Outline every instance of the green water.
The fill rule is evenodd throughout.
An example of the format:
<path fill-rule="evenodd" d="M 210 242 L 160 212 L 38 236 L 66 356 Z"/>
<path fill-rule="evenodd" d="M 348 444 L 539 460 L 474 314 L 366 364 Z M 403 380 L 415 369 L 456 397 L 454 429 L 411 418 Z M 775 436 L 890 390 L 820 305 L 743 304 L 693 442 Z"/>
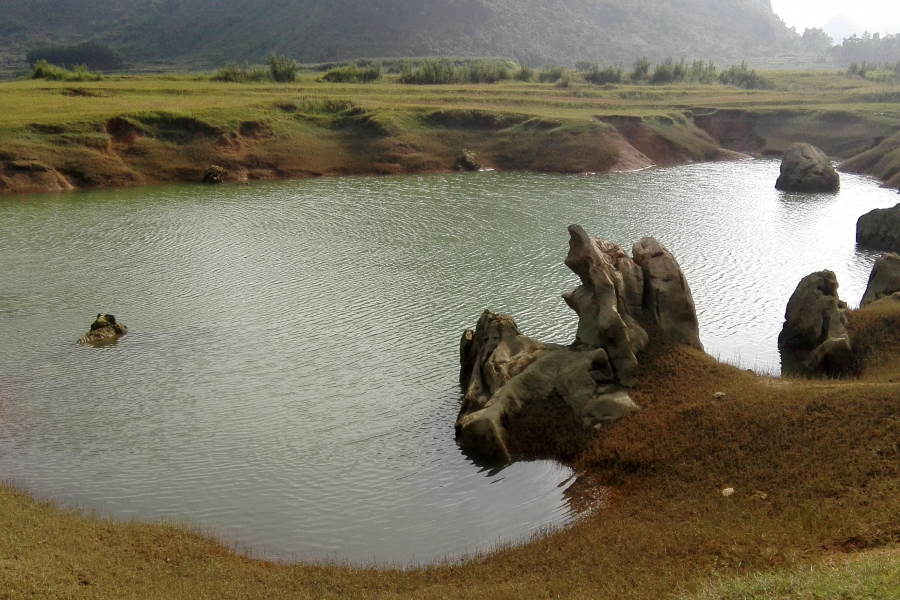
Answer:
<path fill-rule="evenodd" d="M 221 539 L 260 556 L 283 560 L 338 560 L 412 563 L 484 550 L 574 518 L 566 498 L 570 470 L 545 461 L 489 469 L 461 453 L 452 436 L 460 395 L 457 383 L 459 334 L 486 308 L 514 315 L 524 333 L 546 341 L 569 342 L 574 336 L 575 318 L 558 296 L 578 283 L 562 263 L 567 250 L 566 225 L 579 222 L 591 233 L 627 245 L 653 234 L 676 255 L 692 287 L 706 350 L 749 367 L 778 370 L 776 340 L 788 297 L 802 276 L 825 267 L 837 272 L 843 299 L 858 304 L 875 254 L 857 251 L 852 235 L 856 217 L 872 208 L 893 206 L 900 198 L 865 178 L 845 175 L 839 196 L 791 196 L 774 191 L 777 161 L 704 164 L 618 176 L 564 176 L 503 173 L 390 177 L 351 177 L 214 187 L 158 187 L 0 198 L 0 477 L 44 497 L 122 518 L 168 519 L 212 529 Z M 113 313 L 131 329 L 118 343 L 98 349 L 74 345 L 98 312 Z"/>

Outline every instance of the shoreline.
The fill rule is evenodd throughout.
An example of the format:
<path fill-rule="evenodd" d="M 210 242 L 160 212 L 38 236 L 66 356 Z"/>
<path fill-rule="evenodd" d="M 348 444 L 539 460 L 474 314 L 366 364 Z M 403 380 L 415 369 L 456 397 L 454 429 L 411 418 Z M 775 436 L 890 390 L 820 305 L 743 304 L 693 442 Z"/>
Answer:
<path fill-rule="evenodd" d="M 843 89 L 846 77 L 822 73 L 822 80 L 838 89 L 826 101 L 792 91 L 757 92 L 717 86 L 674 86 L 648 90 L 646 86 L 627 85 L 588 89 L 561 90 L 542 84 L 414 87 L 388 82 L 368 85 L 326 84 L 311 80 L 292 85 L 269 86 L 139 77 L 76 84 L 36 80 L 0 84 L 0 97 L 10 100 L 11 110 L 0 118 L 0 194 L 122 187 L 147 184 L 200 183 L 211 164 L 227 169 L 230 181 L 246 181 L 344 175 L 417 174 L 449 171 L 466 149 L 481 166 L 495 170 L 555 173 L 612 173 L 752 156 L 780 156 L 793 143 L 803 141 L 822 149 L 828 156 L 843 159 L 840 169 L 875 176 L 885 187 L 900 188 L 900 115 L 891 104 L 862 103 Z"/>

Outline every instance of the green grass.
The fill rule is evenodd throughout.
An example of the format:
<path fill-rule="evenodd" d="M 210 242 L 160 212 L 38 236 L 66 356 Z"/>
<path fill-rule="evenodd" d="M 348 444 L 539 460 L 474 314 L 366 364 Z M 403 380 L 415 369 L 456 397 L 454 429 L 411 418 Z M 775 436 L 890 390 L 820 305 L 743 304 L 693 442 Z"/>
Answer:
<path fill-rule="evenodd" d="M 831 560 L 824 564 L 770 573 L 759 573 L 738 578 L 716 580 L 708 584 L 699 593 L 681 596 L 681 600 L 889 600 L 896 600 L 900 595 L 900 551 L 895 550 L 867 553 L 862 556 Z"/>

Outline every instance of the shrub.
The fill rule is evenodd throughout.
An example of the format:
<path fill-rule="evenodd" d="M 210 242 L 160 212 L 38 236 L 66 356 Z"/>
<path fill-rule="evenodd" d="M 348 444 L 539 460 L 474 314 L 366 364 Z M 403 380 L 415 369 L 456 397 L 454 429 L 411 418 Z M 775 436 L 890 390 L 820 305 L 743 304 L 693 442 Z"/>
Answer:
<path fill-rule="evenodd" d="M 551 67 L 546 67 L 540 70 L 537 75 L 537 80 L 542 83 L 554 83 L 560 80 L 566 73 L 566 69 L 561 66 L 549 66 Z"/>
<path fill-rule="evenodd" d="M 616 65 L 601 67 L 595 63 L 578 63 L 582 68 L 578 70 L 583 71 L 583 78 L 589 82 L 598 85 L 613 83 L 621 83 L 624 79 L 624 70 L 622 65 Z"/>
<path fill-rule="evenodd" d="M 382 79 L 383 75 L 382 70 L 382 63 L 376 62 L 362 68 L 355 63 L 349 63 L 343 66 L 333 68 L 328 71 L 322 76 L 322 80 L 334 83 L 367 83 Z"/>
<path fill-rule="evenodd" d="M 276 55 L 273 51 L 268 58 L 268 65 L 271 79 L 276 82 L 292 82 L 296 79 L 296 75 L 298 68 L 298 64 L 293 59 L 289 59 L 284 56 Z"/>
<path fill-rule="evenodd" d="M 473 61 L 464 61 L 459 65 L 449 58 L 438 58 L 436 59 L 426 59 L 421 62 L 418 68 L 414 68 L 411 62 L 404 62 L 401 67 L 400 83 L 413 84 L 484 83 L 494 83 L 511 79 L 514 64 L 507 61 L 484 59 L 477 59 Z"/>
<path fill-rule="evenodd" d="M 30 51 L 26 54 L 26 59 L 30 66 L 34 67 L 39 61 L 44 61 L 53 65 L 57 65 L 70 70 L 78 65 L 85 65 L 88 69 L 103 70 L 113 70 L 121 68 L 124 62 L 121 56 L 111 49 L 108 45 L 96 42 L 85 42 L 76 45 L 68 46 L 58 46 L 37 48 Z"/>
<path fill-rule="evenodd" d="M 252 82 L 266 81 L 270 79 L 270 72 L 267 67 L 260 65 L 250 65 L 246 63 L 241 64 L 235 63 L 230 63 L 218 71 L 210 78 L 215 81 L 219 81 L 243 83 Z"/>
<path fill-rule="evenodd" d="M 455 66 L 451 60 L 447 58 L 441 58 L 437 59 L 424 59 L 417 69 L 413 69 L 411 63 L 404 63 L 401 71 L 400 82 L 412 84 L 443 84 L 454 83 L 456 80 L 456 70 Z"/>
<path fill-rule="evenodd" d="M 689 74 L 690 79 L 699 83 L 706 84 L 714 83 L 717 79 L 717 70 L 715 65 L 712 61 L 706 62 L 699 60 L 694 60 L 691 66 Z"/>
<path fill-rule="evenodd" d="M 44 60 L 39 60 L 34 66 L 31 77 L 33 79 L 46 79 L 60 81 L 98 81 L 102 79 L 102 74 L 89 71 L 85 65 L 78 65 L 72 70 L 53 65 Z"/>
<path fill-rule="evenodd" d="M 719 78 L 720 82 L 727 85 L 732 85 L 747 89 L 766 89 L 770 87 L 770 83 L 763 77 L 757 74 L 756 70 L 750 70 L 747 65 L 745 60 L 739 67 L 734 65 L 720 73 Z"/>
<path fill-rule="evenodd" d="M 535 70 L 523 64 L 520 68 L 516 73 L 514 77 L 516 80 L 526 82 L 532 81 L 535 77 Z"/>
<path fill-rule="evenodd" d="M 670 56 L 662 63 L 657 64 L 654 69 L 652 74 L 649 79 L 651 84 L 665 84 L 684 80 L 687 74 L 687 68 L 683 59 L 676 64 Z"/>
<path fill-rule="evenodd" d="M 631 80 L 637 82 L 647 80 L 649 76 L 650 64 L 649 59 L 645 56 L 634 61 L 633 70 L 630 76 Z"/>

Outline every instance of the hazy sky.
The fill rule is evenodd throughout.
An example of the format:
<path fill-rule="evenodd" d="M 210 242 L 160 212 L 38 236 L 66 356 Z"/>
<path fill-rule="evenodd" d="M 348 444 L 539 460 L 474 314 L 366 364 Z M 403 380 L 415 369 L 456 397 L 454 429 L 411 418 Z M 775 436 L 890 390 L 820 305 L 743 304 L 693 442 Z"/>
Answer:
<path fill-rule="evenodd" d="M 822 27 L 830 18 L 839 13 L 844 13 L 856 22 L 873 32 L 888 33 L 900 33 L 900 0 L 771 0 L 774 12 L 782 18 L 789 27 L 794 26 L 799 33 L 808 27 Z"/>

